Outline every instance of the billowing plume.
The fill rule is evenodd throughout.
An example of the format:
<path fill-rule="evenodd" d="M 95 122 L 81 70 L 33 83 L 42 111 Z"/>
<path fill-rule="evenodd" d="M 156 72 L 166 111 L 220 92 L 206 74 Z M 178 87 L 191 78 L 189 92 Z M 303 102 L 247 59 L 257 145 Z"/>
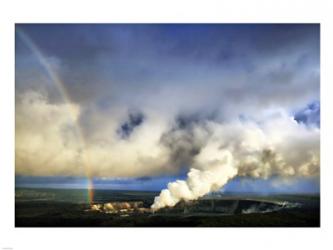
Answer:
<path fill-rule="evenodd" d="M 182 199 L 186 201 L 197 199 L 212 191 L 216 191 L 225 185 L 228 181 L 236 176 L 249 176 L 257 178 L 267 178 L 271 176 L 314 176 L 319 175 L 319 129 L 313 128 L 308 128 L 299 124 L 287 116 L 275 118 L 264 124 L 259 125 L 253 122 L 239 123 L 241 122 L 224 125 L 212 122 L 207 122 L 200 127 L 201 133 L 195 133 L 207 135 L 205 144 L 194 158 L 192 167 L 187 175 L 187 181 L 179 180 L 169 183 L 167 189 L 161 191 L 160 195 L 156 197 L 151 209 L 156 210 L 168 206 L 173 206 Z"/>
<path fill-rule="evenodd" d="M 28 92 L 19 99 L 16 105 L 16 174 L 41 175 L 61 175 L 84 176 L 86 172 L 87 158 L 92 176 L 110 177 L 154 175 L 161 174 L 178 173 L 181 168 L 189 167 L 187 179 L 169 183 L 168 188 L 162 191 L 151 207 L 155 210 L 167 206 L 173 206 L 181 200 L 194 200 L 212 191 L 218 190 L 236 176 L 248 176 L 256 178 L 267 178 L 272 176 L 293 177 L 303 176 L 308 177 L 319 176 L 320 156 L 320 129 L 297 122 L 289 116 L 282 112 L 263 121 L 235 120 L 222 122 L 207 118 L 194 119 L 180 124 L 173 116 L 166 119 L 153 112 L 144 110 L 144 121 L 133 123 L 125 136 L 119 135 L 119 128 L 130 126 L 126 124 L 126 112 L 113 112 L 113 119 L 107 119 L 95 113 L 91 116 L 93 124 L 100 124 L 100 129 L 91 131 L 86 136 L 84 128 L 79 141 L 77 127 L 81 126 L 79 118 L 82 112 L 76 105 L 50 103 L 46 97 L 37 92 Z"/>
<path fill-rule="evenodd" d="M 15 100 L 15 166 L 17 175 L 38 176 L 73 176 L 122 177 L 128 178 L 145 176 L 176 175 L 184 171 L 188 172 L 187 179 L 174 182 L 156 198 L 153 209 L 174 205 L 180 200 L 195 199 L 220 188 L 236 176 L 249 176 L 255 178 L 312 176 L 319 177 L 320 103 L 320 30 L 319 24 L 275 25 L 179 25 L 103 25 L 94 28 L 90 25 L 49 25 L 20 25 L 18 33 L 23 32 L 31 42 L 27 42 L 20 34 L 16 35 Z M 290 112 L 295 113 L 296 122 L 291 116 Z"/>
<path fill-rule="evenodd" d="M 189 201 L 190 200 L 194 200 L 212 191 L 217 191 L 223 186 L 232 178 L 237 175 L 237 169 L 235 168 L 232 154 L 226 150 L 221 150 L 213 145 L 208 145 L 207 147 L 203 148 L 200 154 L 196 156 L 195 162 L 198 166 L 198 168 L 191 168 L 187 176 L 188 177 L 186 181 L 180 180 L 175 181 L 168 184 L 168 189 L 163 190 L 157 198 L 156 196 L 154 203 L 151 207 L 153 210 L 157 210 L 166 206 L 173 206 L 181 200 Z"/>

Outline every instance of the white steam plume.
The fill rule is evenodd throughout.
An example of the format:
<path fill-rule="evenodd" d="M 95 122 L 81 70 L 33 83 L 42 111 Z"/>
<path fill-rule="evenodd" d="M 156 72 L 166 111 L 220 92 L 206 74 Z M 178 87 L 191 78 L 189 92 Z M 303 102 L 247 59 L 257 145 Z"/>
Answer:
<path fill-rule="evenodd" d="M 223 186 L 232 178 L 237 175 L 237 169 L 235 168 L 232 154 L 227 150 L 220 150 L 215 145 L 209 144 L 201 152 L 196 158 L 195 163 L 203 169 L 191 168 L 187 176 L 188 177 L 186 181 L 180 180 L 175 181 L 168 184 L 168 189 L 163 190 L 157 198 L 156 196 L 154 203 L 151 207 L 153 210 L 157 210 L 166 206 L 173 206 L 181 200 L 194 200 L 212 191 L 216 191 Z"/>
<path fill-rule="evenodd" d="M 136 177 L 178 173 L 183 166 L 191 166 L 187 180 L 169 184 L 168 189 L 162 192 L 153 205 L 154 209 L 175 205 L 179 200 L 193 200 L 222 187 L 234 176 L 248 176 L 256 178 L 266 178 L 273 176 L 300 177 L 298 176 L 314 177 L 319 176 L 320 156 L 320 129 L 299 124 L 289 116 L 281 114 L 276 116 L 262 117 L 263 122 L 226 120 L 222 122 L 213 122 L 204 117 L 196 119 L 186 119 L 181 125 L 174 115 L 169 116 L 142 109 L 145 116 L 144 122 L 135 128 L 127 138 L 120 137 L 117 132 L 127 118 L 126 112 L 110 110 L 109 115 L 95 111 L 88 115 L 90 123 L 82 122 L 81 118 L 87 113 L 79 105 L 72 105 L 72 118 L 68 114 L 69 104 L 50 102 L 47 97 L 32 91 L 19 96 L 16 103 L 16 143 L 15 148 L 16 174 L 38 176 L 85 176 L 84 157 L 85 153 L 89 153 L 89 161 L 93 177 Z M 83 151 L 77 139 L 75 124 L 83 128 L 87 148 Z"/>
<path fill-rule="evenodd" d="M 296 122 L 288 117 L 278 117 L 265 124 L 258 125 L 250 122 L 246 123 L 236 123 L 225 125 L 211 122 L 204 125 L 201 129 L 210 135 L 205 144 L 201 149 L 199 154 L 194 157 L 193 166 L 188 173 L 186 181 L 180 180 L 175 181 L 168 184 L 168 188 L 161 191 L 160 195 L 156 197 L 151 208 L 156 211 L 161 208 L 169 206 L 173 206 L 181 200 L 189 201 L 197 199 L 212 191 L 216 191 L 225 185 L 228 181 L 236 176 L 249 176 L 259 178 L 267 178 L 272 175 L 285 176 L 314 176 L 319 175 L 319 167 L 320 163 L 319 154 L 319 129 L 315 128 L 308 128 Z"/>

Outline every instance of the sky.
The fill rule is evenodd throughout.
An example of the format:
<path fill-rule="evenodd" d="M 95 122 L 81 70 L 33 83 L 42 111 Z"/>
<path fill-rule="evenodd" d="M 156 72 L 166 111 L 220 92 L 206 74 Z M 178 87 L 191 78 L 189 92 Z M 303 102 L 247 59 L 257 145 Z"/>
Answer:
<path fill-rule="evenodd" d="M 87 178 L 93 179 L 95 188 L 146 190 L 159 190 L 166 187 L 168 182 L 186 178 L 190 168 L 208 171 L 218 157 L 214 154 L 231 153 L 238 175 L 223 187 L 223 191 L 256 192 L 319 192 L 320 153 L 320 28 L 317 24 L 80 24 L 16 24 L 15 76 L 16 80 L 15 109 L 16 137 L 15 153 L 17 186 L 85 188 Z"/>

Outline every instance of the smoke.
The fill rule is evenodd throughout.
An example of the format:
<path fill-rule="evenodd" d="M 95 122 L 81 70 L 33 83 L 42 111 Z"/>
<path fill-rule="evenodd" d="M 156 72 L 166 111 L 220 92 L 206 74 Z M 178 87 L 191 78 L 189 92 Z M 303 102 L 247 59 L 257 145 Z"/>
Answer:
<path fill-rule="evenodd" d="M 92 175 L 98 177 L 129 177 L 152 176 L 162 174 L 176 174 L 182 169 L 188 170 L 187 179 L 169 183 L 167 189 L 163 190 L 151 207 L 155 210 L 167 206 L 173 206 L 181 200 L 195 200 L 210 192 L 218 190 L 236 176 L 247 176 L 255 178 L 268 178 L 272 176 L 291 177 L 312 177 L 319 176 L 320 156 L 320 129 L 297 122 L 289 115 L 281 111 L 270 117 L 262 116 L 262 120 L 217 120 L 212 117 L 200 117 L 196 119 L 184 119 L 180 122 L 179 116 L 168 116 L 142 108 L 139 116 L 131 114 L 128 110 L 116 107 L 106 114 L 93 109 L 89 114 L 79 106 L 71 104 L 52 103 L 42 94 L 31 91 L 18 96 L 16 107 L 16 174 L 39 176 L 85 176 L 85 159 L 89 159 L 89 165 Z M 77 129 L 80 125 L 85 146 L 78 140 Z M 91 118 L 85 123 L 79 119 L 83 116 Z"/>
<path fill-rule="evenodd" d="M 261 178 L 276 174 L 289 175 L 316 175 L 319 156 L 313 149 L 312 141 L 319 141 L 319 132 L 315 133 L 308 144 L 308 131 L 299 125 L 284 127 L 275 120 L 270 124 L 278 130 L 276 136 L 257 124 L 236 122 L 241 114 L 260 120 L 269 120 L 265 115 L 276 107 L 286 111 L 297 110 L 313 100 L 319 100 L 320 73 L 319 68 L 319 25 L 283 25 L 242 27 L 223 25 L 181 25 L 175 29 L 167 25 L 104 25 L 93 28 L 84 25 L 74 26 L 58 26 L 18 25 L 43 53 L 45 63 L 52 67 L 53 74 L 58 77 L 67 93 L 65 98 L 46 73 L 35 54 L 18 35 L 16 41 L 16 107 L 15 162 L 17 175 L 40 176 L 85 176 L 87 166 L 92 176 L 101 177 L 135 177 L 176 174 L 183 170 L 188 171 L 192 168 L 201 171 L 210 171 L 211 162 L 205 164 L 202 159 L 206 148 L 215 152 L 217 156 L 211 154 L 212 159 L 223 162 L 220 155 L 229 155 L 231 163 L 241 176 L 251 176 Z M 278 135 L 290 130 L 289 135 L 283 135 L 280 144 Z M 304 165 L 297 164 L 304 156 Z M 90 36 L 93 29 L 94 39 Z M 88 62 L 81 58 L 90 58 Z M 305 121 L 303 115 L 299 119 Z"/>
<path fill-rule="evenodd" d="M 156 210 L 168 206 L 173 206 L 182 200 L 188 201 L 197 199 L 209 193 L 220 189 L 236 176 L 246 176 L 254 178 L 268 178 L 272 176 L 291 177 L 314 177 L 320 175 L 320 129 L 297 122 L 287 114 L 280 111 L 269 117 L 265 117 L 261 120 L 244 120 L 216 121 L 214 117 L 182 118 L 166 118 L 162 115 L 144 110 L 136 116 L 125 110 L 112 111 L 113 119 L 105 118 L 101 112 L 94 112 L 90 114 L 84 114 L 78 105 L 50 103 L 47 97 L 31 90 L 20 96 L 16 105 L 16 174 L 47 176 L 58 175 L 83 176 L 86 170 L 84 160 L 88 158 L 92 175 L 102 177 L 130 177 L 151 176 L 161 174 L 177 173 L 183 168 L 188 168 L 187 179 L 172 182 L 156 197 L 151 209 Z M 89 115 L 93 124 L 100 126 L 88 134 L 84 133 L 89 124 L 81 124 L 79 119 L 82 115 Z M 83 132 L 81 140 L 78 140 L 77 128 L 80 124 Z M 83 148 L 82 139 L 85 144 Z"/>
<path fill-rule="evenodd" d="M 168 184 L 168 189 L 163 190 L 159 196 L 155 198 L 154 203 L 151 207 L 153 210 L 157 210 L 166 206 L 173 206 L 181 200 L 189 201 L 190 200 L 194 200 L 212 191 L 217 191 L 223 186 L 232 178 L 237 175 L 237 169 L 235 168 L 232 154 L 227 150 L 221 150 L 211 143 L 202 149 L 201 153 L 196 156 L 194 163 L 198 168 L 191 168 L 187 176 L 188 177 L 186 181 L 180 180 Z"/>
<path fill-rule="evenodd" d="M 154 211 L 167 206 L 173 206 L 181 200 L 189 201 L 197 199 L 212 191 L 216 191 L 223 187 L 227 182 L 236 176 L 250 176 L 256 178 L 267 178 L 271 176 L 303 176 L 307 177 L 319 175 L 319 129 L 315 128 L 309 128 L 299 124 L 288 116 L 280 116 L 272 119 L 268 122 L 259 124 L 254 122 L 223 124 L 212 122 L 206 122 L 201 125 L 197 125 L 195 129 L 201 131 L 196 133 L 198 135 L 206 134 L 206 139 L 203 146 L 198 154 L 194 156 L 191 168 L 187 175 L 187 180 L 179 180 L 169 183 L 167 189 L 162 190 L 159 196 L 155 197 L 154 204 L 151 206 Z M 193 137 L 192 141 L 197 141 Z"/>

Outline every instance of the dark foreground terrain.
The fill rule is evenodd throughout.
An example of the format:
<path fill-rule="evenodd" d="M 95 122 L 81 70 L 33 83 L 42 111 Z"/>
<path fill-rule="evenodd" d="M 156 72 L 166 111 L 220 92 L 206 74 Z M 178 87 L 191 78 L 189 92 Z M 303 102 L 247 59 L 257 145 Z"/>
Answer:
<path fill-rule="evenodd" d="M 262 196 L 250 194 L 227 194 L 210 196 L 194 202 L 187 203 L 181 202 L 176 207 L 163 209 L 154 213 L 148 211 L 157 193 L 151 192 L 95 190 L 94 203 L 102 207 L 111 202 L 114 206 L 120 202 L 126 202 L 140 204 L 141 208 L 131 212 L 125 209 L 116 210 L 102 210 L 94 211 L 87 201 L 87 190 L 31 189 L 20 188 L 16 190 L 15 213 L 15 227 L 316 227 L 320 226 L 320 195 L 276 195 Z"/>

